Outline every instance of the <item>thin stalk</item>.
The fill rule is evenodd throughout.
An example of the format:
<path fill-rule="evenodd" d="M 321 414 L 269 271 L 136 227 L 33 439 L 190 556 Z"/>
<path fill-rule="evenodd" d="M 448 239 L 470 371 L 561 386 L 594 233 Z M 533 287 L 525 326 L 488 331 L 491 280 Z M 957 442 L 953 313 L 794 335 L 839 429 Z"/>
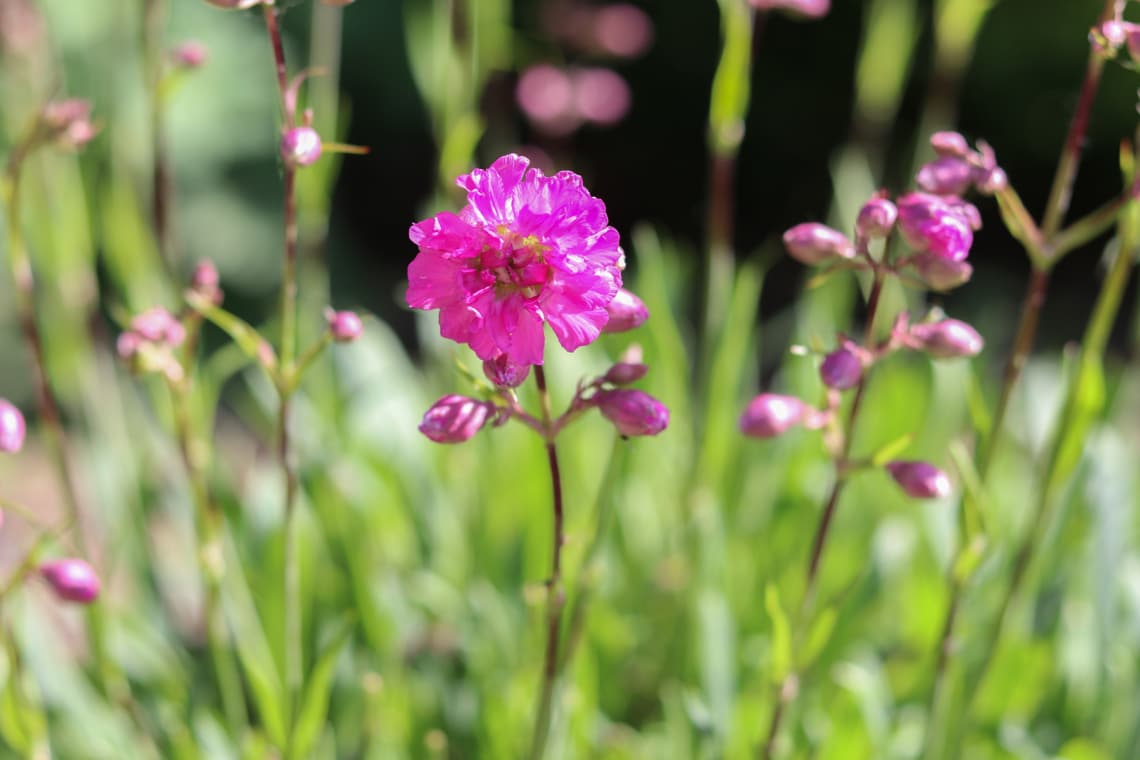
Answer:
<path fill-rule="evenodd" d="M 291 459 L 289 424 L 290 399 L 293 391 L 282 379 L 291 376 L 296 348 L 297 271 L 298 231 L 295 179 L 295 169 L 284 162 L 283 167 L 284 251 L 282 271 L 280 371 L 276 384 L 278 396 L 278 426 L 277 455 L 284 485 L 283 543 L 284 547 L 284 637 L 285 679 L 288 703 L 289 727 L 285 750 L 286 758 L 293 758 L 292 736 L 304 682 L 300 569 L 295 522 L 298 483 Z M 294 116 L 290 107 L 288 92 L 289 83 L 277 7 L 270 2 L 262 6 L 266 29 L 272 50 L 282 110 L 283 128 L 288 128 Z"/>
<path fill-rule="evenodd" d="M 143 41 L 144 61 L 150 94 L 152 150 L 152 218 L 156 240 L 162 257 L 168 267 L 173 267 L 175 257 L 170 221 L 173 181 L 165 138 L 165 106 L 163 93 L 162 40 L 162 30 L 165 19 L 165 5 L 163 0 L 144 0 L 143 17 Z"/>
<path fill-rule="evenodd" d="M 561 576 L 561 557 L 564 541 L 563 522 L 564 518 L 562 482 L 554 439 L 548 434 L 545 441 L 545 445 L 552 483 L 553 521 L 552 570 L 548 583 L 547 636 L 543 672 L 543 680 L 540 698 L 536 711 L 532 741 L 528 757 L 532 760 L 538 760 L 543 757 L 551 723 L 554 692 L 559 668 L 559 642 L 562 612 L 565 600 Z M 550 431 L 552 423 L 551 407 L 543 366 L 535 365 L 535 377 L 540 397 L 544 426 Z"/>
<path fill-rule="evenodd" d="M 847 480 L 845 473 L 849 461 L 854 429 L 862 403 L 867 383 L 865 373 L 856 387 L 847 420 L 842 451 L 836 463 L 836 475 L 814 537 L 806 574 L 805 589 L 796 618 L 796 628 L 801 627 L 808 618 L 814 600 L 820 567 L 835 512 L 842 492 Z M 798 694 L 798 674 L 792 670 L 781 685 L 764 742 L 757 748 L 757 757 L 767 760 L 772 757 L 785 713 Z M 876 266 L 873 280 L 867 303 L 867 321 L 865 327 L 863 345 L 871 348 L 874 338 L 874 327 L 885 279 L 885 271 Z"/>

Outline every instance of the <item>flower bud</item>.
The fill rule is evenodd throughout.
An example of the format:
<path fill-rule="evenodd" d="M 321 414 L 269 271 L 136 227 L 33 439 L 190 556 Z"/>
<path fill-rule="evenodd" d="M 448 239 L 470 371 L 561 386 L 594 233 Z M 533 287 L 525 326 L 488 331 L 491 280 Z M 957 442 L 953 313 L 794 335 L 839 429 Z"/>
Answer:
<path fill-rule="evenodd" d="M 940 131 L 931 135 L 930 143 L 935 152 L 942 156 L 948 156 L 960 158 L 966 158 L 971 152 L 968 142 L 964 136 L 956 132 L 948 131 Z"/>
<path fill-rule="evenodd" d="M 858 384 L 863 375 L 863 364 L 858 355 L 849 348 L 841 347 L 826 356 L 820 366 L 820 374 L 822 382 L 828 387 L 838 390 L 847 390 Z"/>
<path fill-rule="evenodd" d="M 964 261 L 955 261 L 929 254 L 920 254 L 914 258 L 913 263 L 920 278 L 931 289 L 937 291 L 944 291 L 952 289 L 961 285 L 968 281 L 972 275 L 973 269 L 971 265 Z"/>
<path fill-rule="evenodd" d="M 191 39 L 180 44 L 171 51 L 171 58 L 177 66 L 187 69 L 196 69 L 204 65 L 208 55 L 208 49 L 203 43 Z"/>
<path fill-rule="evenodd" d="M 974 169 L 965 159 L 954 156 L 941 156 L 935 160 L 922 166 L 916 176 L 916 183 L 923 191 L 937 195 L 959 196 L 963 194 L 972 186 L 974 178 Z"/>
<path fill-rule="evenodd" d="M 336 342 L 345 343 L 354 341 L 362 334 L 363 324 L 359 315 L 351 311 L 335 311 L 329 310 L 326 315 L 329 331 L 332 337 Z"/>
<path fill-rule="evenodd" d="M 944 498 L 950 495 L 951 485 L 948 474 L 928 462 L 895 460 L 887 463 L 886 468 L 889 473 L 907 495 L 913 498 L 927 499 L 934 498 Z"/>
<path fill-rule="evenodd" d="M 463 396 L 452 394 L 440 399 L 426 412 L 419 427 L 420 431 L 431 440 L 440 443 L 459 443 L 469 440 L 488 422 L 495 409 L 494 404 Z"/>
<path fill-rule="evenodd" d="M 608 319 L 601 332 L 612 333 L 618 333 L 631 330 L 643 324 L 649 317 L 648 309 L 640 298 L 625 288 L 620 288 L 614 297 L 606 307 Z"/>
<path fill-rule="evenodd" d="M 898 199 L 900 229 L 908 244 L 919 253 L 929 253 L 954 261 L 961 261 L 967 259 L 973 240 L 974 222 L 981 223 L 976 207 L 966 203 L 942 198 L 936 195 L 916 192 L 908 194 Z"/>
<path fill-rule="evenodd" d="M 790 255 L 802 263 L 812 265 L 824 263 L 834 258 L 851 259 L 855 254 L 854 246 L 846 236 L 839 232 L 822 224 L 811 222 L 797 225 L 784 232 L 783 240 Z"/>
<path fill-rule="evenodd" d="M 897 220 L 898 210 L 895 204 L 885 198 L 876 197 L 868 201 L 859 212 L 856 223 L 856 232 L 860 237 L 869 238 L 883 238 L 889 236 Z"/>
<path fill-rule="evenodd" d="M 648 366 L 644 364 L 640 363 L 617 362 L 610 368 L 602 378 L 602 381 L 609 384 L 621 386 L 631 384 L 645 376 L 648 371 Z"/>
<path fill-rule="evenodd" d="M 620 434 L 624 437 L 657 435 L 667 427 L 670 416 L 667 407 L 649 394 L 633 389 L 602 390 L 595 396 L 595 400 L 603 416 L 613 423 Z"/>
<path fill-rule="evenodd" d="M 176 347 L 182 343 L 185 337 L 185 331 L 183 325 L 169 311 L 162 307 L 152 307 L 133 318 L 131 322 L 131 331 L 137 334 L 143 340 L 154 343 L 160 343 L 172 347 Z"/>
<path fill-rule="evenodd" d="M 48 138 L 67 148 L 80 148 L 97 135 L 97 129 L 90 120 L 91 103 L 83 99 L 66 99 L 50 102 L 45 105 L 40 114 L 40 123 Z"/>
<path fill-rule="evenodd" d="M 764 393 L 755 397 L 747 406 L 739 421 L 739 428 L 745 436 L 760 438 L 769 438 L 781 435 L 792 427 L 802 422 L 811 409 L 797 397 L 768 393 Z"/>
<path fill-rule="evenodd" d="M 943 319 L 933 323 L 920 323 L 910 326 L 910 337 L 917 347 L 935 358 L 971 357 L 977 355 L 984 346 L 984 340 L 976 330 L 966 323 L 955 319 Z"/>
<path fill-rule="evenodd" d="M 287 130 L 283 135 L 280 145 L 280 151 L 282 158 L 286 165 L 292 168 L 306 167 L 314 163 L 320 156 L 322 152 L 322 143 L 319 135 L 313 127 L 299 126 Z"/>
<path fill-rule="evenodd" d="M 495 358 L 484 361 L 483 366 L 484 374 L 490 382 L 498 388 L 516 388 L 523 384 L 530 374 L 531 364 L 518 364 L 511 362 L 507 354 L 501 354 Z"/>
<path fill-rule="evenodd" d="M 100 581 L 94 569 L 84 560 L 75 558 L 48 561 L 40 566 L 39 572 L 60 599 L 83 604 L 89 604 L 97 598 L 100 590 Z"/>
<path fill-rule="evenodd" d="M 221 303 L 223 299 L 223 294 L 220 288 L 220 276 L 216 267 L 212 261 L 205 259 L 197 264 L 191 276 L 190 289 L 206 300 L 216 305 Z"/>
<path fill-rule="evenodd" d="M 5 399 L 0 398 L 0 452 L 15 453 L 20 451 L 24 443 L 26 432 L 26 425 L 24 417 L 17 407 Z"/>

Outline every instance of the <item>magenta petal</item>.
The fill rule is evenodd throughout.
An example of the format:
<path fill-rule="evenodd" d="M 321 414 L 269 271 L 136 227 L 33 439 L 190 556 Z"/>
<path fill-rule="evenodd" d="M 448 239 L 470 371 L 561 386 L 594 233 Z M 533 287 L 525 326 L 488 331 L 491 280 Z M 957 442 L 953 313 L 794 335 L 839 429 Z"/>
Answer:
<path fill-rule="evenodd" d="M 517 364 L 543 364 L 545 339 L 542 319 L 539 314 L 527 307 L 520 312 L 510 351 L 508 355 L 509 359 Z"/>
<path fill-rule="evenodd" d="M 457 180 L 457 185 L 467 191 L 469 204 L 481 218 L 483 222 L 492 224 L 512 218 L 516 212 L 515 203 L 520 183 L 523 181 L 530 160 L 514 153 L 500 158 L 486 170 L 476 169 L 469 174 L 460 176 Z"/>
<path fill-rule="evenodd" d="M 445 259 L 436 252 L 426 251 L 416 256 L 408 267 L 409 286 L 406 295 L 407 304 L 412 308 L 429 309 L 447 307 L 463 301 L 465 297 L 462 281 L 463 270 L 453 262 Z"/>

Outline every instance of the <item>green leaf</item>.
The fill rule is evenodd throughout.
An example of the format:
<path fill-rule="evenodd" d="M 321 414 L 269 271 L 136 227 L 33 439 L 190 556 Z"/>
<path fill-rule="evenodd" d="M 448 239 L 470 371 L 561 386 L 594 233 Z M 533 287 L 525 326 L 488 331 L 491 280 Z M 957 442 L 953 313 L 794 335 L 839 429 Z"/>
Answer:
<path fill-rule="evenodd" d="M 830 641 L 838 619 L 838 610 L 834 607 L 827 607 L 820 612 L 812 624 L 802 651 L 799 656 L 799 667 L 807 669 Z"/>
<path fill-rule="evenodd" d="M 878 449 L 871 457 L 871 464 L 875 467 L 881 467 L 890 461 L 897 458 L 910 445 L 914 438 L 914 432 L 908 432 L 891 441 Z"/>
<path fill-rule="evenodd" d="M 292 746 L 296 757 L 308 757 L 311 749 L 325 724 L 336 661 L 341 652 L 350 639 L 354 623 L 354 617 L 346 614 L 334 625 L 332 634 L 318 657 L 311 673 L 309 674 L 294 728 Z"/>
<path fill-rule="evenodd" d="M 745 118 L 750 97 L 750 78 L 752 47 L 752 14 L 745 3 L 738 0 L 719 0 L 723 47 L 712 85 L 709 119 L 709 140 L 714 152 L 722 154 L 735 152 L 743 139 Z"/>
<path fill-rule="evenodd" d="M 21 755 L 26 755 L 30 749 L 31 738 L 25 728 L 16 692 L 16 682 L 9 669 L 9 676 L 0 695 L 0 734 L 11 748 Z"/>
<path fill-rule="evenodd" d="M 1057 755 L 1057 760 L 1112 760 L 1112 755 L 1098 743 L 1086 738 L 1076 738 L 1065 743 Z"/>

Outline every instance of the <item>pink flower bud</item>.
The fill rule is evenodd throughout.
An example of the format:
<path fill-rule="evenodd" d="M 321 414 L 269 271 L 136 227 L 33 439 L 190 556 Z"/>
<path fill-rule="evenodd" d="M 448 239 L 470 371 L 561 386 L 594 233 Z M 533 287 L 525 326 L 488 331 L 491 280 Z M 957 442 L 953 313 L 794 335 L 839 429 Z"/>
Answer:
<path fill-rule="evenodd" d="M 964 194 L 973 185 L 974 175 L 974 169 L 965 159 L 953 156 L 941 156 L 934 161 L 926 164 L 920 169 L 916 176 L 916 183 L 924 191 L 938 195 L 946 195 L 955 196 Z"/>
<path fill-rule="evenodd" d="M 933 133 L 930 139 L 931 147 L 941 156 L 950 156 L 960 158 L 964 158 L 971 154 L 969 144 L 965 137 L 956 132 L 946 131 Z"/>
<path fill-rule="evenodd" d="M 739 421 L 739 428 L 745 436 L 760 438 L 769 438 L 781 435 L 792 427 L 802 422 L 811 409 L 797 397 L 768 393 L 764 393 L 753 398 L 746 408 Z"/>
<path fill-rule="evenodd" d="M 606 307 L 608 319 L 601 332 L 612 333 L 617 333 L 629 331 L 643 324 L 649 317 L 648 309 L 640 298 L 625 288 L 620 288 L 615 296 Z"/>
<path fill-rule="evenodd" d="M 171 58 L 176 65 L 187 69 L 196 69 L 204 65 L 208 55 L 208 49 L 202 42 L 191 40 L 182 43 L 171 51 Z"/>
<path fill-rule="evenodd" d="M 899 226 L 903 236 L 916 252 L 929 253 L 955 261 L 961 261 L 967 259 L 973 240 L 973 226 L 975 221 L 980 222 L 976 209 L 972 205 L 941 198 L 936 195 L 915 192 L 898 198 Z"/>
<path fill-rule="evenodd" d="M 830 0 L 749 0 L 750 4 L 758 10 L 782 10 L 787 11 L 796 16 L 815 19 L 827 15 L 830 9 Z"/>
<path fill-rule="evenodd" d="M 190 285 L 191 290 L 215 305 L 221 303 L 223 299 L 223 294 L 220 288 L 220 274 L 212 261 L 207 259 L 198 262 L 191 276 Z"/>
<path fill-rule="evenodd" d="M 877 197 L 868 201 L 861 209 L 856 222 L 856 234 L 864 238 L 884 238 L 890 234 L 898 218 L 898 210 L 895 204 L 885 198 Z"/>
<path fill-rule="evenodd" d="M 17 407 L 5 399 L 0 398 L 0 452 L 15 453 L 20 451 L 24 443 L 26 432 L 26 425 L 24 417 Z"/>
<path fill-rule="evenodd" d="M 346 343 L 356 340 L 362 334 L 363 324 L 359 315 L 351 311 L 330 311 L 326 315 L 330 334 L 336 342 Z"/>
<path fill-rule="evenodd" d="M 182 343 L 185 337 L 185 331 L 182 325 L 169 311 L 162 307 L 152 307 L 133 318 L 131 324 L 131 330 L 143 340 L 154 343 L 161 343 L 171 347 L 176 347 Z"/>
<path fill-rule="evenodd" d="M 70 558 L 49 561 L 40 566 L 39 572 L 60 599 L 83 604 L 89 604 L 97 598 L 100 590 L 100 581 L 93 568 L 83 559 Z"/>
<path fill-rule="evenodd" d="M 955 261 L 930 254 L 920 254 L 914 258 L 913 263 L 920 278 L 931 289 L 937 291 L 945 291 L 960 286 L 969 280 L 972 275 L 973 269 L 971 265 L 964 261 Z"/>
<path fill-rule="evenodd" d="M 484 361 L 483 366 L 484 374 L 490 382 L 499 388 L 516 388 L 523 384 L 530 374 L 531 365 L 525 364 L 516 364 L 511 362 L 507 354 L 501 354 L 496 358 Z"/>
<path fill-rule="evenodd" d="M 785 232 L 783 238 L 786 247 L 792 257 L 807 265 L 816 265 L 838 258 L 851 259 L 855 254 L 854 246 L 846 236 L 839 232 L 822 224 L 811 222 L 796 225 Z"/>
<path fill-rule="evenodd" d="M 602 378 L 602 381 L 609 384 L 620 386 L 632 384 L 646 375 L 648 371 L 648 366 L 644 364 L 640 363 L 617 362 L 610 368 Z"/>
<path fill-rule="evenodd" d="M 431 440 L 440 443 L 460 443 L 471 439 L 489 420 L 495 409 L 494 404 L 458 395 L 452 394 L 440 399 L 426 412 L 418 429 Z"/>
<path fill-rule="evenodd" d="M 648 394 L 638 390 L 628 389 L 602 390 L 595 396 L 595 400 L 603 416 L 613 423 L 620 434 L 624 437 L 657 435 L 667 427 L 669 420 L 669 410 L 659 401 Z"/>
<path fill-rule="evenodd" d="M 822 382 L 828 387 L 838 390 L 847 390 L 857 385 L 863 376 L 863 363 L 855 352 L 845 346 L 834 351 L 826 356 L 820 366 L 820 374 Z"/>
<path fill-rule="evenodd" d="M 944 498 L 950 495 L 951 485 L 948 475 L 940 469 L 929 463 L 920 461 L 904 461 L 896 460 L 888 463 L 885 468 L 907 495 L 913 498 L 927 499 L 934 498 Z"/>
<path fill-rule="evenodd" d="M 62 146 L 68 148 L 80 148 L 96 136 L 97 130 L 90 120 L 91 102 L 81 99 L 67 99 L 48 103 L 41 112 L 40 120 L 48 136 Z"/>
<path fill-rule="evenodd" d="M 910 337 L 917 347 L 935 358 L 971 357 L 977 355 L 984 346 L 984 340 L 976 330 L 966 323 L 955 319 L 943 319 L 933 323 L 920 323 L 910 326 Z"/>
<path fill-rule="evenodd" d="M 287 130 L 282 137 L 280 145 L 280 151 L 283 161 L 292 168 L 305 167 L 313 164 L 322 154 L 322 145 L 320 137 L 316 130 L 307 126 L 298 126 Z"/>

